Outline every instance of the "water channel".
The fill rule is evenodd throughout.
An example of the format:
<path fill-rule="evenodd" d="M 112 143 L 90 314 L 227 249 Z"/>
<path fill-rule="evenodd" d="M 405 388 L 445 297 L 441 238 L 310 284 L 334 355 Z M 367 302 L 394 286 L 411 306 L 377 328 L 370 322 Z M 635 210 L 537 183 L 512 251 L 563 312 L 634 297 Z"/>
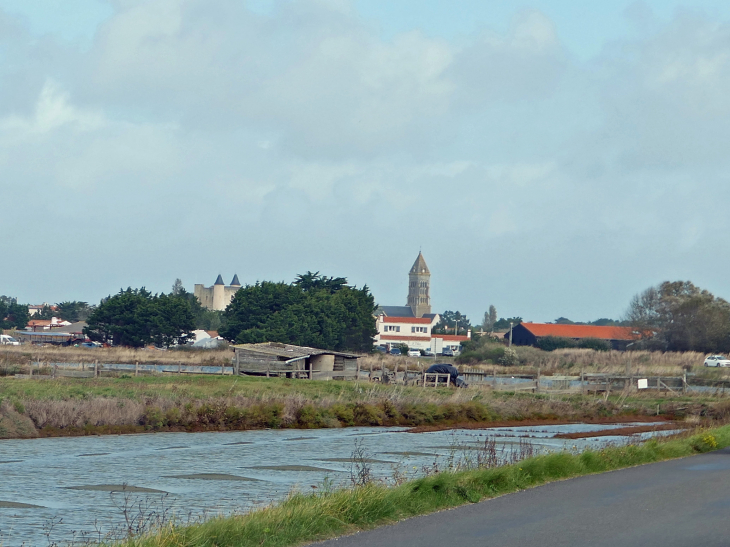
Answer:
<path fill-rule="evenodd" d="M 484 443 L 485 438 L 494 437 L 500 447 L 507 450 L 527 437 L 537 452 L 579 450 L 627 441 L 626 437 L 608 436 L 571 440 L 553 438 L 554 434 L 612 429 L 627 425 L 572 424 L 411 433 L 402 428 L 354 428 L 311 430 L 274 430 L 210 433 L 171 433 L 0 441 L 0 546 L 49 546 L 49 540 L 62 545 L 100 528 L 103 534 L 121 525 L 124 520 L 120 505 L 124 505 L 124 495 L 109 492 L 127 484 L 131 502 L 143 502 L 158 510 L 164 505 L 180 519 L 226 514 L 268 504 L 281 499 L 293 490 L 309 492 L 327 482 L 336 485 L 349 485 L 353 452 L 359 440 L 375 476 L 386 479 L 398 472 L 415 477 L 437 461 L 442 468 L 450 458 L 464 457 Z"/>

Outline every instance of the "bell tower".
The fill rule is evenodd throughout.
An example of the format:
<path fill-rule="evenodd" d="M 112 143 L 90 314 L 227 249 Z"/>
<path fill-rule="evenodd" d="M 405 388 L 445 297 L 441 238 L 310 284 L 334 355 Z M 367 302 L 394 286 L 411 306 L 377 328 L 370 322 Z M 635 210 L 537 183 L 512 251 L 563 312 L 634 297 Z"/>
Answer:
<path fill-rule="evenodd" d="M 420 252 L 409 273 L 409 288 L 407 304 L 411 309 L 415 317 L 421 317 L 425 314 L 431 314 L 430 295 L 430 272 L 423 257 L 421 252 Z"/>

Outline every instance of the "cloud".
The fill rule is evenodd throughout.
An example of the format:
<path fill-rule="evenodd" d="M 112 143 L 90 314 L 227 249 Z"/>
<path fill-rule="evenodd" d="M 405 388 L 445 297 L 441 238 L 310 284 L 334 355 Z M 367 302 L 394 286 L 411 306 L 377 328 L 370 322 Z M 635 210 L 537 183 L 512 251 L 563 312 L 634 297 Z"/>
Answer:
<path fill-rule="evenodd" d="M 129 284 L 165 291 L 177 276 L 190 286 L 223 272 L 238 272 L 243 281 L 290 279 L 309 268 L 371 285 L 380 303 L 398 303 L 406 297 L 404 275 L 420 245 L 434 274 L 434 305 L 439 309 L 463 309 L 477 318 L 491 302 L 506 314 L 547 321 L 561 315 L 579 319 L 618 315 L 633 293 L 674 274 L 729 297 L 730 287 L 721 273 L 730 263 L 720 212 L 730 198 L 728 148 L 730 30 L 727 24 L 684 13 L 638 40 L 608 43 L 601 58 L 580 62 L 566 52 L 554 22 L 538 10 L 519 12 L 507 33 L 486 29 L 455 42 L 432 38 L 415 29 L 384 40 L 348 2 L 280 2 L 267 14 L 253 13 L 239 0 L 114 1 L 115 14 L 101 25 L 88 49 L 52 37 L 32 40 L 22 24 L 0 12 L 0 185 L 0 221 L 5 232 L 24 236 L 0 240 L 0 253 L 23 263 L 36 263 L 35 242 L 62 235 L 65 244 L 46 248 L 43 258 L 57 269 L 51 279 L 38 273 L 30 281 L 7 271 L 0 275 L 0 292 L 14 292 L 24 300 L 96 299 Z M 709 255 L 717 269 L 704 268 Z"/>

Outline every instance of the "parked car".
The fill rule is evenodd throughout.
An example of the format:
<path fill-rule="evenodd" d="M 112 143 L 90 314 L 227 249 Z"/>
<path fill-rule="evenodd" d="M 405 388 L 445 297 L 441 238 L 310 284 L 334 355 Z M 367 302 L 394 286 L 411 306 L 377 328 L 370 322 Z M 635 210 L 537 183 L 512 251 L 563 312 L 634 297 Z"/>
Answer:
<path fill-rule="evenodd" d="M 0 335 L 0 345 L 8 345 L 19 346 L 20 344 L 21 343 L 11 336 L 2 334 L 4 335 Z"/>
<path fill-rule="evenodd" d="M 411 357 L 419 357 L 422 355 L 421 354 L 420 350 L 414 349 L 409 349 L 408 352 L 408 356 Z"/>
<path fill-rule="evenodd" d="M 454 354 L 453 350 L 449 347 L 444 347 L 441 355 L 447 357 L 452 357 L 455 355 Z"/>
<path fill-rule="evenodd" d="M 375 351 L 382 353 L 388 353 L 386 346 L 385 346 L 380 345 L 375 347 Z"/>
<path fill-rule="evenodd" d="M 425 349 L 427 350 L 423 350 L 422 355 L 425 357 L 434 357 L 434 353 L 429 349 Z"/>
<path fill-rule="evenodd" d="M 398 348 L 391 348 L 390 353 L 392 355 L 401 355 L 401 350 Z"/>
<path fill-rule="evenodd" d="M 727 358 L 721 355 L 710 355 L 705 359 L 704 364 L 705 367 L 730 367 L 730 359 Z"/>

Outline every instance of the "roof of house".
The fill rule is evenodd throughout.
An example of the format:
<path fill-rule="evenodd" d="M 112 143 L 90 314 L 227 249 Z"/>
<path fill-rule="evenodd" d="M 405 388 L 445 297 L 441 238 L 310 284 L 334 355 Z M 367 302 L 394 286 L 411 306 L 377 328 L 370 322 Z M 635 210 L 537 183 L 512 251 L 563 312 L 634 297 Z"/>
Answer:
<path fill-rule="evenodd" d="M 410 271 L 410 274 L 422 274 L 420 273 L 431 274 L 428 268 L 421 252 L 419 250 L 419 254 Z"/>
<path fill-rule="evenodd" d="M 605 326 L 558 324 L 522 323 L 520 325 L 537 337 L 544 337 L 549 336 L 569 338 L 595 338 L 607 340 L 635 340 L 640 338 L 640 334 L 630 327 Z M 509 332 L 506 332 L 505 337 L 509 337 Z"/>
<path fill-rule="evenodd" d="M 380 334 L 380 341 L 423 341 L 430 342 L 430 338 L 427 334 L 420 336 L 415 336 L 411 335 L 407 336 L 391 335 Z"/>
<path fill-rule="evenodd" d="M 465 341 L 470 340 L 470 337 L 463 335 L 436 334 L 435 334 L 432 334 L 432 338 L 440 338 L 446 341 Z"/>
<path fill-rule="evenodd" d="M 417 318 L 415 317 L 395 317 L 383 316 L 383 323 L 395 323 L 418 324 L 431 324 L 433 319 L 426 317 Z"/>
<path fill-rule="evenodd" d="M 52 329 L 56 332 L 75 334 L 83 334 L 83 329 L 88 326 L 86 321 L 75 322 L 67 325 Z"/>
<path fill-rule="evenodd" d="M 357 355 L 334 351 L 293 345 L 274 342 L 266 342 L 262 343 L 233 345 L 234 351 L 247 351 L 255 353 L 270 355 L 276 357 L 283 357 L 289 360 L 299 359 L 319 355 L 331 355 L 340 356 L 348 358 L 358 358 Z"/>
<path fill-rule="evenodd" d="M 375 310 L 375 315 L 379 315 L 383 314 L 387 316 L 396 317 L 414 317 L 412 309 L 408 306 L 380 306 Z"/>

